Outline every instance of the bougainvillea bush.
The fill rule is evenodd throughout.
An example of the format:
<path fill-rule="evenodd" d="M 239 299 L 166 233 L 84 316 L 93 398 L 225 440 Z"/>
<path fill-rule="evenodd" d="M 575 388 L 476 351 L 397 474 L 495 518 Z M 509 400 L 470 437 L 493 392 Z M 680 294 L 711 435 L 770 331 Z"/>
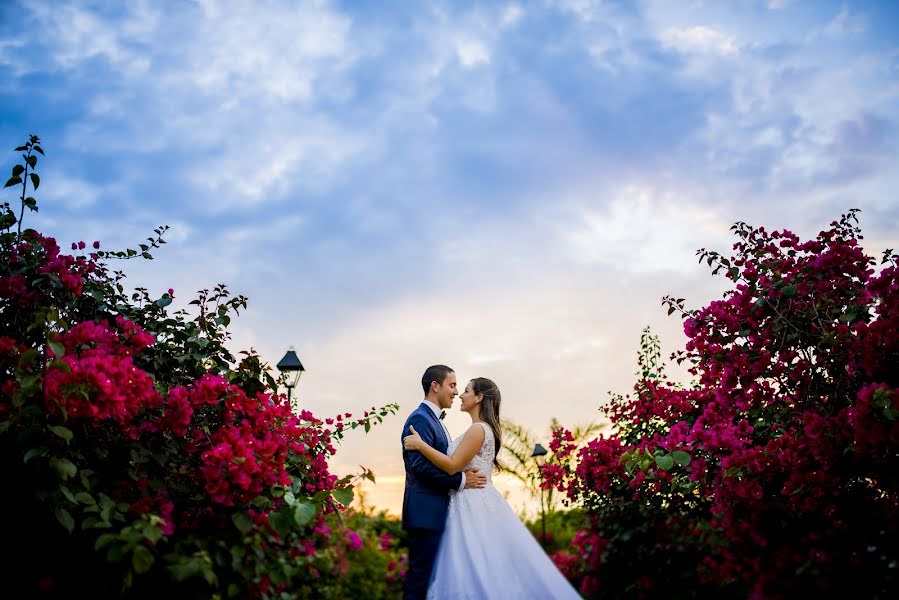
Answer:
<path fill-rule="evenodd" d="M 308 412 L 291 411 L 266 367 L 254 352 L 242 352 L 238 361 L 226 348 L 230 319 L 248 302 L 244 296 L 232 297 L 225 286 L 201 291 L 188 310 L 169 312 L 174 290 L 152 297 L 145 288 L 126 293 L 122 273 L 111 266 L 134 258 L 152 259 L 150 251 L 164 245 L 163 226 L 137 250 L 105 252 L 98 243 L 74 242 L 70 255 L 52 238 L 22 226 L 26 211 L 37 211 L 37 202 L 26 190 L 38 190 L 37 157 L 44 154 L 38 138 L 31 135 L 6 187 L 22 191 L 17 203 L 6 200 L 0 210 L 0 442 L 5 479 L 2 501 L 5 547 L 14 555 L 4 570 L 4 590 L 23 594 L 149 597 L 296 597 L 313 589 L 320 597 L 339 597 L 332 586 L 315 583 L 345 573 L 345 554 L 334 552 L 333 536 L 346 536 L 352 549 L 359 534 L 341 524 L 340 512 L 352 500 L 352 476 L 341 478 L 329 471 L 328 460 L 345 431 L 378 423 L 398 408 L 392 404 L 354 419 L 348 413 L 321 420 Z M 396 575 L 385 566 L 381 579 Z"/>
<path fill-rule="evenodd" d="M 684 310 L 684 299 L 665 298 L 670 311 L 682 314 L 688 343 L 671 358 L 686 364 L 695 380 L 686 387 L 667 381 L 653 336 L 644 336 L 639 377 L 633 395 L 614 397 L 605 408 L 615 427 L 576 452 L 567 431 L 557 430 L 551 449 L 568 460 L 543 468 L 544 485 L 555 486 L 588 510 L 592 523 L 556 561 L 588 597 L 723 597 L 786 598 L 805 592 L 828 597 L 886 598 L 899 596 L 899 257 L 887 250 L 879 261 L 863 253 L 856 210 L 851 210 L 814 239 L 803 241 L 789 231 L 770 231 L 737 222 L 733 257 L 700 249 L 699 258 L 733 283 L 723 297 L 698 310 Z"/>

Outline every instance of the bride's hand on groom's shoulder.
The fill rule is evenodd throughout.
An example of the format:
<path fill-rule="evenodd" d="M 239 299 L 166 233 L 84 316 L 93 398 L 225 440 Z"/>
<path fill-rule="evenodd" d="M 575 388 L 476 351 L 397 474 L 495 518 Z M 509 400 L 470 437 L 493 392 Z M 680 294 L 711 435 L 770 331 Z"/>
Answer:
<path fill-rule="evenodd" d="M 405 450 L 412 451 L 416 451 L 421 449 L 423 443 L 422 439 L 419 434 L 415 431 L 413 426 L 410 425 L 410 429 L 411 435 L 404 437 L 403 441 Z"/>

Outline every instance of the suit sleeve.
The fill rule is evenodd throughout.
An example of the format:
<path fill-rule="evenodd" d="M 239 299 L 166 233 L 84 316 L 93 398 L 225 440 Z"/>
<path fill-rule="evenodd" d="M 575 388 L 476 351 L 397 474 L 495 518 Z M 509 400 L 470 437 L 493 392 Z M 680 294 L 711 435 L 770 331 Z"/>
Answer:
<path fill-rule="evenodd" d="M 403 449 L 403 456 L 406 469 L 411 472 L 430 487 L 447 491 L 460 489 L 465 476 L 461 472 L 450 476 L 432 464 L 424 455 L 416 451 L 407 451 Z M 423 416 L 413 415 L 407 422 L 402 434 L 403 438 L 410 435 L 409 426 L 413 426 L 425 442 L 434 447 L 436 446 L 435 431 L 433 427 Z"/>

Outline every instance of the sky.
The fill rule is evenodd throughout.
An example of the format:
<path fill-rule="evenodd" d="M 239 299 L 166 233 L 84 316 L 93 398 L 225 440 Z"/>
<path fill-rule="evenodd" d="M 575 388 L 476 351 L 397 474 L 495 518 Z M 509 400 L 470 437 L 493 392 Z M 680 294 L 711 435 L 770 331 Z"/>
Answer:
<path fill-rule="evenodd" d="M 811 237 L 850 208 L 860 208 L 867 252 L 899 247 L 899 34 L 899 3 L 814 0 L 648 1 L 550 0 L 530 2 L 151 1 L 117 2 L 0 0 L 0 140 L 9 168 L 18 160 L 13 150 L 32 133 L 42 137 L 40 212 L 25 223 L 62 242 L 99 240 L 107 250 L 134 247 L 163 223 L 171 227 L 154 261 L 127 263 L 128 282 L 159 295 L 174 287 L 177 307 L 220 282 L 249 297 L 249 307 L 232 324 L 232 351 L 253 347 L 273 365 L 292 345 L 307 368 L 297 390 L 301 404 L 322 418 L 397 402 L 401 411 L 368 434 L 350 433 L 331 464 L 339 474 L 371 468 L 377 483 L 364 488 L 368 504 L 399 513 L 403 486 L 400 434 L 403 420 L 421 401 L 420 375 L 429 364 L 449 364 L 462 382 L 481 375 L 495 380 L 503 394 L 502 416 L 537 433 L 546 445 L 551 417 L 568 426 L 602 420 L 601 407 L 610 391 L 626 393 L 633 385 L 640 331 L 647 325 L 661 337 L 664 354 L 684 346 L 682 324 L 659 303 L 669 293 L 697 308 L 720 296 L 727 284 L 695 259 L 699 247 L 729 252 L 736 220 Z M 534 507 L 507 476 L 496 481 L 518 511 Z M 457 401 L 446 423 L 455 436 L 469 423 Z"/>

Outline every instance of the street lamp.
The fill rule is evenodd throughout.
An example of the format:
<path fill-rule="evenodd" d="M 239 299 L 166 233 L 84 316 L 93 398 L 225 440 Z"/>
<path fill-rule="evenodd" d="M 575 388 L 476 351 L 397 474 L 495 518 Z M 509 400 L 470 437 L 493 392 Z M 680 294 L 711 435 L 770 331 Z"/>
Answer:
<path fill-rule="evenodd" d="M 544 489 L 542 485 L 540 487 L 541 512 L 542 532 L 542 538 L 541 542 L 545 550 L 546 542 L 546 530 L 545 519 L 544 496 Z M 540 443 L 536 443 L 531 456 L 539 466 L 547 453 L 547 450 Z"/>
<path fill-rule="evenodd" d="M 276 366 L 284 378 L 285 384 L 287 388 L 288 403 L 293 411 L 293 405 L 291 401 L 291 396 L 292 390 L 297 384 L 302 374 L 305 370 L 296 353 L 291 347 L 286 353 Z"/>

